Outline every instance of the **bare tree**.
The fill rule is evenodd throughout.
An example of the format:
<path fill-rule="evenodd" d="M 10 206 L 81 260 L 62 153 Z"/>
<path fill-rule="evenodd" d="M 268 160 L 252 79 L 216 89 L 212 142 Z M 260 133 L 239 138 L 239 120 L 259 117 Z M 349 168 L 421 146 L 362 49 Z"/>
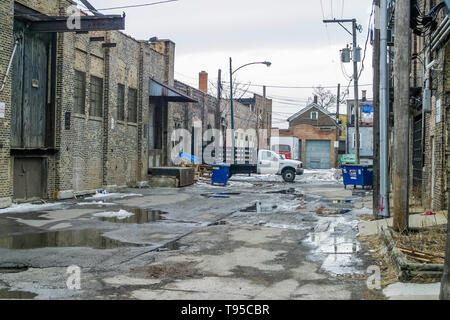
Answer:
<path fill-rule="evenodd" d="M 318 103 L 320 106 L 328 111 L 333 107 L 334 107 L 337 101 L 337 96 L 330 90 L 326 89 L 320 85 L 316 87 L 315 86 L 313 91 L 313 95 L 318 97 Z"/>

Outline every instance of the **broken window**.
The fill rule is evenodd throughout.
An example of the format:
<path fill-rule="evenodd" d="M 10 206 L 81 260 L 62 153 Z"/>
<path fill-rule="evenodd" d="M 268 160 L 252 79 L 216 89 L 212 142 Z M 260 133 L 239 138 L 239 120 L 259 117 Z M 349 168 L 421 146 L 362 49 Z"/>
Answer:
<path fill-rule="evenodd" d="M 77 70 L 75 70 L 75 78 L 74 99 L 74 112 L 80 114 L 85 114 L 85 108 L 86 86 L 86 74 Z"/>
<path fill-rule="evenodd" d="M 92 76 L 91 75 L 90 94 L 90 112 L 89 112 L 91 116 L 102 117 L 103 113 L 103 79 Z"/>
<path fill-rule="evenodd" d="M 128 122 L 135 123 L 137 123 L 137 89 L 129 88 L 128 95 Z"/>
<path fill-rule="evenodd" d="M 124 121 L 125 119 L 125 86 L 121 84 L 118 84 L 118 88 L 117 107 L 118 112 L 117 116 L 117 120 Z"/>

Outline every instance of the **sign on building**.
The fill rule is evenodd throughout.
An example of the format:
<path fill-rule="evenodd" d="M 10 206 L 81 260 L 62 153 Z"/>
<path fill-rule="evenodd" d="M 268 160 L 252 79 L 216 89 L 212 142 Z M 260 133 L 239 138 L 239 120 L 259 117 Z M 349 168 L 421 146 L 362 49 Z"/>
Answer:
<path fill-rule="evenodd" d="M 0 102 L 0 118 L 3 119 L 5 118 L 6 110 L 6 104 L 4 102 Z"/>
<path fill-rule="evenodd" d="M 374 107 L 371 105 L 363 105 L 362 108 L 362 118 L 361 120 L 363 124 L 367 125 L 371 125 L 373 124 L 374 114 Z"/>
<path fill-rule="evenodd" d="M 436 101 L 436 123 L 440 123 L 441 121 L 441 101 L 440 99 Z"/>

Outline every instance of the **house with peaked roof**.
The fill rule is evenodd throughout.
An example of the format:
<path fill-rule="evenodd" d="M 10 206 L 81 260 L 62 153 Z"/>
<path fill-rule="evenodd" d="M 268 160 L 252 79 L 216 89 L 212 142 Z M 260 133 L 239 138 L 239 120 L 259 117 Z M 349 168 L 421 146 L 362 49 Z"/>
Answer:
<path fill-rule="evenodd" d="M 279 136 L 296 136 L 300 141 L 301 159 L 304 164 L 305 168 L 312 169 L 327 169 L 337 167 L 339 139 L 340 134 L 339 130 L 339 126 L 334 117 L 317 103 L 317 97 L 313 103 L 307 106 L 292 116 L 287 120 L 289 123 L 289 130 L 279 130 Z"/>

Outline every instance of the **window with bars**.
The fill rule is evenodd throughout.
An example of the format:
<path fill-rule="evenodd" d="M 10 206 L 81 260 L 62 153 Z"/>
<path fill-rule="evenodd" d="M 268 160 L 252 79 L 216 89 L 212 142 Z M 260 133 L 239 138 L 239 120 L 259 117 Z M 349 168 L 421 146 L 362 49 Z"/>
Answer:
<path fill-rule="evenodd" d="M 117 116 L 117 120 L 124 121 L 125 119 L 125 86 L 121 84 L 118 84 L 118 88 L 117 107 L 118 112 Z"/>
<path fill-rule="evenodd" d="M 86 86 L 86 74 L 83 72 L 76 70 L 75 71 L 74 96 L 74 112 L 80 114 L 85 114 L 85 110 Z"/>
<path fill-rule="evenodd" d="M 102 117 L 103 113 L 103 79 L 92 76 L 91 75 L 90 94 L 90 112 L 89 112 L 91 116 Z"/>
<path fill-rule="evenodd" d="M 129 88 L 128 93 L 128 114 L 127 121 L 133 123 L 137 123 L 137 89 Z"/>

